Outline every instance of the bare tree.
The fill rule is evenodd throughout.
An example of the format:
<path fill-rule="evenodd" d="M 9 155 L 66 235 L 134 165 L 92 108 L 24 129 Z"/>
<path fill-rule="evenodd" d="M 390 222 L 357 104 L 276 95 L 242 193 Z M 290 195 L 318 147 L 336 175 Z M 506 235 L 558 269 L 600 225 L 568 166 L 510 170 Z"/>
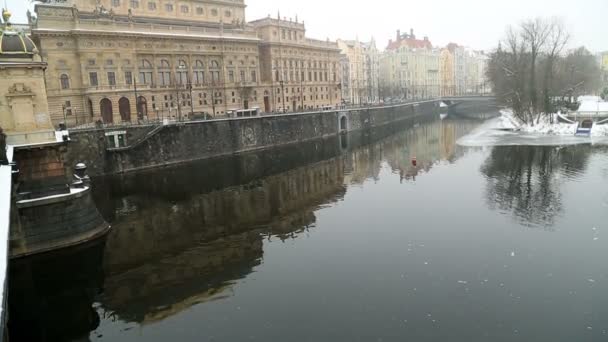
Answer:
<path fill-rule="evenodd" d="M 536 87 L 536 67 L 537 59 L 547 42 L 550 32 L 550 26 L 543 18 L 537 18 L 525 21 L 521 25 L 522 33 L 522 37 L 529 48 L 530 56 L 529 92 L 530 96 L 530 103 L 532 107 L 531 112 L 534 113 L 538 113 L 538 91 Z"/>
<path fill-rule="evenodd" d="M 544 75 L 543 94 L 543 109 L 544 113 L 551 113 L 553 108 L 551 106 L 550 87 L 552 87 L 552 83 L 555 71 L 555 64 L 556 60 L 561 54 L 570 39 L 569 33 L 565 30 L 564 25 L 562 20 L 556 19 L 554 18 L 550 23 L 547 46 Z"/>

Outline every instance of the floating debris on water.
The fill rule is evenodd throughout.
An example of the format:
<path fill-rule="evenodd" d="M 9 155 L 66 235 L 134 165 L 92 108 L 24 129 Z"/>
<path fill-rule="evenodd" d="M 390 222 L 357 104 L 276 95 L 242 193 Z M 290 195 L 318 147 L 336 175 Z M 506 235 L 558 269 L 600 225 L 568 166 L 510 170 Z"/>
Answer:
<path fill-rule="evenodd" d="M 515 257 L 515 251 L 512 251 L 511 253 L 511 257 Z"/>
<path fill-rule="evenodd" d="M 468 284 L 468 282 L 463 280 L 459 280 L 458 283 L 461 284 Z"/>

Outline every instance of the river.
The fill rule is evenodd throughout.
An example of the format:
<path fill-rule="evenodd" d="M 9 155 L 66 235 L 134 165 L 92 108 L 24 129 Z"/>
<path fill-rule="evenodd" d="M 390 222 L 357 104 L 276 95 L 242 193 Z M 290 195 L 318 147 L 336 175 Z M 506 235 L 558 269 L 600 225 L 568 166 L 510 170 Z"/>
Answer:
<path fill-rule="evenodd" d="M 590 144 L 554 146 L 460 146 L 455 142 L 481 125 L 480 121 L 458 119 L 410 121 L 396 133 L 335 138 L 131 175 L 95 180 L 95 198 L 101 212 L 114 228 L 106 239 L 69 251 L 19 260 L 11 265 L 10 331 L 14 341 L 457 341 L 608 341 L 608 148 Z"/>

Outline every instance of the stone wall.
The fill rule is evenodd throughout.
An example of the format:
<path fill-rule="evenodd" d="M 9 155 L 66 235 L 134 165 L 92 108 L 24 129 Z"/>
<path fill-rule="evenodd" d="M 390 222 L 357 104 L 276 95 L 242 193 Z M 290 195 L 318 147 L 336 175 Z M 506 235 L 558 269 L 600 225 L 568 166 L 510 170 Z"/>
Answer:
<path fill-rule="evenodd" d="M 89 167 L 89 173 L 94 176 L 98 175 L 123 173 L 196 160 L 222 156 L 334 136 L 343 132 L 365 131 L 420 115 L 438 114 L 437 102 L 424 102 L 416 104 L 342 111 L 305 113 L 258 117 L 170 124 L 158 129 L 143 140 L 136 138 L 150 131 L 150 127 L 131 127 L 113 130 L 126 130 L 128 143 L 138 141 L 133 146 L 119 150 L 107 150 L 105 130 L 78 131 L 72 133 L 68 153 L 69 163 L 85 162 Z M 340 126 L 343 119 L 346 124 L 345 130 Z"/>

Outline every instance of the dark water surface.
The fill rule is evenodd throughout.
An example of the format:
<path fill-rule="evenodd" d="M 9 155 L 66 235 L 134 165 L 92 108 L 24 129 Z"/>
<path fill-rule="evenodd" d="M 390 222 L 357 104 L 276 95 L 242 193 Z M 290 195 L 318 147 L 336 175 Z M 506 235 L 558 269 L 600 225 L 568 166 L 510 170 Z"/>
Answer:
<path fill-rule="evenodd" d="M 607 341 L 608 333 L 608 149 L 592 145 L 550 146 L 461 147 L 454 143 L 481 123 L 472 120 L 427 121 L 411 122 L 395 134 L 352 136 L 288 147 L 273 151 L 186 165 L 148 173 L 97 180 L 94 194 L 101 211 L 114 227 L 107 240 L 44 258 L 23 259 L 11 267 L 11 332 L 25 341 L 490 341 Z"/>

